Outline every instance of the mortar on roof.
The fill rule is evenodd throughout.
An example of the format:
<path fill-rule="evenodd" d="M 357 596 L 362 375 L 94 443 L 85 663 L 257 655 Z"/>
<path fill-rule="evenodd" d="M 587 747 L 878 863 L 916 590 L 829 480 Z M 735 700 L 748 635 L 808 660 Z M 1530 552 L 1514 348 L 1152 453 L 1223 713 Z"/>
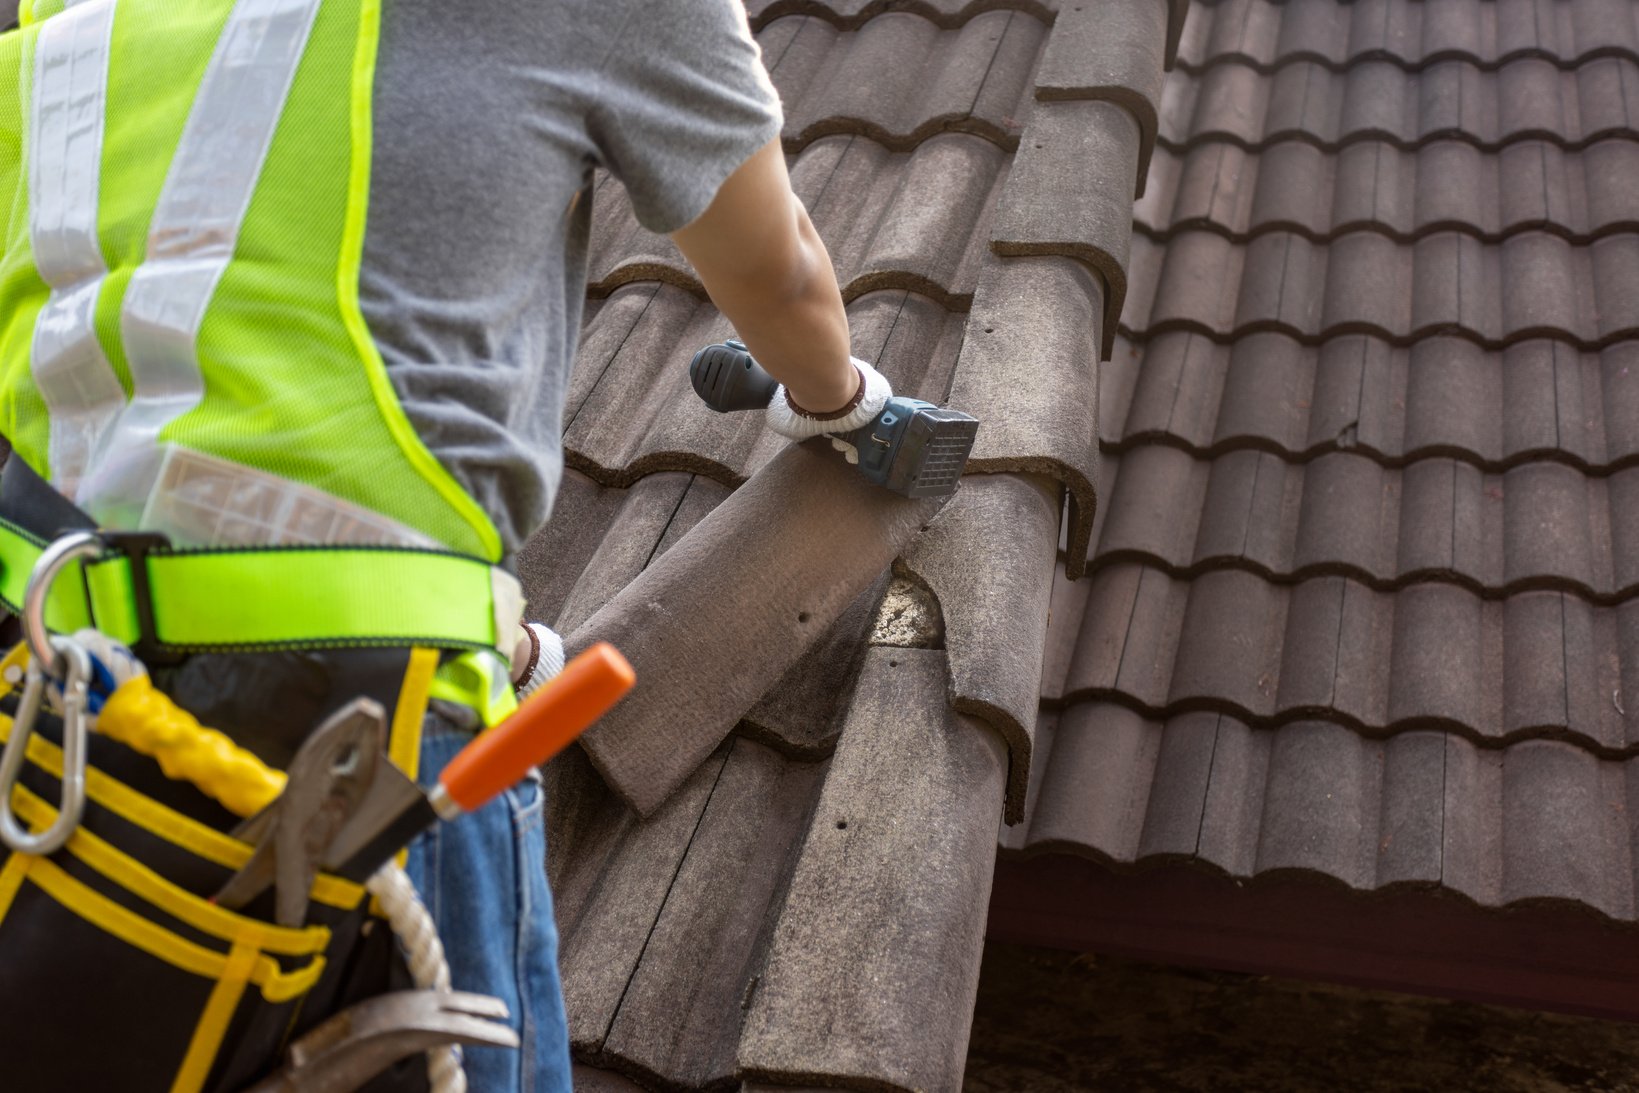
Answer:
<path fill-rule="evenodd" d="M 877 613 L 869 639 L 870 645 L 906 648 L 944 648 L 944 625 L 940 606 L 936 598 L 927 588 L 904 576 L 895 576 L 889 586 Z"/>

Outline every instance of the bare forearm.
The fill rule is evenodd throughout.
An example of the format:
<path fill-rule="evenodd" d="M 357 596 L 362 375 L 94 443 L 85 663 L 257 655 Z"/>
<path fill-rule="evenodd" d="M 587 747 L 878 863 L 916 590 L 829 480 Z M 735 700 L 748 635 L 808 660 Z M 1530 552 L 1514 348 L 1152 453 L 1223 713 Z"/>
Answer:
<path fill-rule="evenodd" d="M 752 354 L 775 378 L 784 383 L 798 404 L 821 412 L 846 404 L 854 395 L 858 380 L 848 361 L 850 353 L 847 319 L 829 255 L 801 205 L 796 203 L 799 245 L 785 277 L 706 286 L 715 303 L 732 323 Z"/>
<path fill-rule="evenodd" d="M 695 268 L 714 303 L 729 318 L 751 352 L 803 407 L 820 414 L 843 406 L 853 398 L 860 382 L 850 363 L 847 319 L 830 259 L 804 207 L 791 191 L 783 156 L 777 140 L 764 147 L 724 183 L 712 205 L 698 220 L 671 236 Z"/>

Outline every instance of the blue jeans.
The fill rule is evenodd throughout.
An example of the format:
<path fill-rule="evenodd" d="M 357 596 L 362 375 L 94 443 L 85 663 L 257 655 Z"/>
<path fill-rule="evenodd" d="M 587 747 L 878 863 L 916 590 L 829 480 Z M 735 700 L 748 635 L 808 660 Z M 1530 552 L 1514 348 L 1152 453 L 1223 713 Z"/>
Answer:
<path fill-rule="evenodd" d="M 493 995 L 505 1001 L 520 1039 L 519 1051 L 477 1046 L 464 1049 L 470 1089 L 484 1093 L 572 1093 L 567 1027 L 557 962 L 557 932 L 545 868 L 546 852 L 543 791 L 538 775 L 519 783 L 479 810 L 428 830 L 410 845 L 407 870 L 437 924 L 449 961 L 454 989 Z M 437 774 L 472 737 L 433 714 L 426 719 L 420 759 L 420 783 L 431 786 Z"/>

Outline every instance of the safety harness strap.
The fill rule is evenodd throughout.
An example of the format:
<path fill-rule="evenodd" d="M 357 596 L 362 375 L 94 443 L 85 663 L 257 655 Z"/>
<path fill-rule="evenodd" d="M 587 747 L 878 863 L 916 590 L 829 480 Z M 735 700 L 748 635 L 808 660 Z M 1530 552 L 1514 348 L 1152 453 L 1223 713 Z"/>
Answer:
<path fill-rule="evenodd" d="M 510 642 L 523 608 L 521 585 L 506 571 L 469 556 L 415 549 L 341 546 L 216 549 L 173 549 L 154 545 L 150 538 L 110 534 L 107 554 L 67 570 L 52 584 L 45 618 L 50 629 L 65 633 L 89 625 L 147 654 L 379 646 L 413 646 L 498 650 Z M 14 525 L 0 519 L 0 601 L 14 612 L 20 610 L 28 576 L 46 543 Z"/>

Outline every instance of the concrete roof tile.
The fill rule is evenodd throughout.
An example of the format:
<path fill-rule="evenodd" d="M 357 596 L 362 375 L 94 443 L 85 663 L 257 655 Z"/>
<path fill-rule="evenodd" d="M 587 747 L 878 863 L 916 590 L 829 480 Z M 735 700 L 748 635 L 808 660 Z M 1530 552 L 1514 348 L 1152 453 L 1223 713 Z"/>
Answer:
<path fill-rule="evenodd" d="M 1163 736 L 1138 714 L 1122 708 L 1079 705 L 1063 713 L 1053 730 L 1054 761 L 1047 767 L 1029 822 L 1028 845 L 1037 851 L 1082 846 L 1096 848 L 1098 853 L 1115 862 L 1130 863 L 1137 859 L 1146 816 L 1150 789 L 1156 782 L 1156 769 Z"/>
<path fill-rule="evenodd" d="M 885 569 L 939 507 L 939 502 L 912 502 L 871 485 L 847 467 L 838 454 L 813 444 L 785 448 L 764 470 L 702 520 L 695 530 L 645 569 L 565 640 L 572 652 L 599 639 L 613 641 L 631 660 L 640 680 L 629 697 L 580 739 L 601 773 L 639 813 L 650 814 L 713 752 L 743 714 L 827 633 L 844 611 Z M 701 665 L 733 665 L 728 673 L 701 671 Z M 844 554 L 830 548 L 837 541 L 852 544 Z"/>
<path fill-rule="evenodd" d="M 969 465 L 970 471 L 1050 475 L 1063 483 L 1071 496 L 1070 559 L 1077 574 L 1091 531 L 1098 456 L 1095 379 L 1103 301 L 1100 282 L 1072 259 L 1050 258 L 989 259 L 981 275 L 967 336 L 958 359 L 949 394 L 950 402 L 982 420 Z"/>
<path fill-rule="evenodd" d="M 1041 99 L 1092 101 L 1107 101 L 1125 108 L 1137 122 L 1140 136 L 1137 152 L 1137 193 L 1142 195 L 1157 132 L 1157 112 L 1163 78 L 1163 56 L 1166 46 L 1168 12 L 1163 0 L 1116 0 L 1112 2 L 1067 4 L 1059 14 L 1035 78 L 1036 96 Z"/>
<path fill-rule="evenodd" d="M 808 829 L 809 811 L 825 775 L 825 765 L 790 763 L 773 750 L 744 739 L 733 741 L 682 857 L 600 1051 L 669 1082 L 700 1088 L 735 1078 L 746 985 L 760 973 L 771 918 L 782 903 L 785 863 Z"/>
<path fill-rule="evenodd" d="M 1282 139 L 1305 139 L 1331 152 L 1354 141 L 1377 139 L 1408 149 L 1436 139 L 1460 138 L 1489 151 L 1525 139 L 1545 140 L 1566 148 L 1579 148 L 1608 136 L 1630 136 L 1639 93 L 1633 82 L 1639 59 L 1629 55 L 1594 57 L 1568 70 L 1535 57 L 1516 56 L 1494 67 L 1481 67 L 1467 59 L 1435 60 L 1415 70 L 1371 52 L 1339 69 L 1298 57 L 1267 71 L 1233 58 L 1202 68 L 1197 79 L 1176 82 L 1163 92 L 1159 141 L 1177 152 L 1205 140 L 1229 140 L 1254 148 Z"/>
<path fill-rule="evenodd" d="M 979 11 L 957 26 L 945 27 L 914 12 L 889 12 L 870 18 L 855 29 L 838 30 L 826 20 L 810 16 L 790 16 L 806 21 L 799 33 L 791 34 L 776 21 L 766 25 L 763 34 L 779 33 L 782 48 L 769 67 L 775 86 L 788 106 L 784 139 L 792 150 L 833 133 L 859 133 L 899 151 L 936 132 L 955 130 L 977 133 L 1009 150 L 1016 145 L 1035 64 L 1047 34 L 1039 18 L 1021 11 Z"/>
<path fill-rule="evenodd" d="M 998 206 L 992 249 L 1002 255 L 1056 255 L 1078 259 L 1098 273 L 1105 283 L 1105 329 L 1112 332 L 1125 298 L 1133 195 L 1128 183 L 1138 151 L 1139 132 L 1129 111 L 1107 102 L 1047 102 L 1034 105 L 1020 150 Z"/>
<path fill-rule="evenodd" d="M 1602 762 L 1578 748 L 1556 741 L 1535 741 L 1519 745 L 1505 754 L 1501 782 L 1501 808 L 1506 837 L 1502 840 L 1503 898 L 1507 903 L 1526 899 L 1561 898 L 1572 892 L 1578 901 L 1613 917 L 1630 918 L 1633 914 L 1633 878 L 1631 869 L 1612 869 L 1612 862 L 1632 858 L 1625 818 L 1626 794 L 1623 772 L 1614 764 Z"/>
<path fill-rule="evenodd" d="M 983 475 L 968 478 L 959 492 L 904 555 L 903 566 L 935 594 L 944 616 L 951 704 L 955 710 L 984 719 L 1009 746 L 1012 763 L 1006 814 L 1012 819 L 1022 815 L 1043 663 L 1058 530 L 1059 498 L 1052 482 L 1011 475 Z"/>
<path fill-rule="evenodd" d="M 1274 734 L 1269 753 L 1264 811 L 1256 854 L 1256 870 L 1305 869 L 1326 873 L 1358 889 L 1375 887 L 1375 866 L 1382 787 L 1381 743 L 1365 741 L 1342 726 L 1323 722 L 1297 722 Z"/>
<path fill-rule="evenodd" d="M 739 1066 L 753 1079 L 943 1090 L 959 1083 L 972 1011 L 964 1006 L 928 1006 L 929 998 L 969 998 L 976 989 L 999 807 L 1006 779 L 1006 750 L 999 738 L 946 707 L 944 653 L 932 650 L 873 649 L 776 925 L 768 958 L 748 1005 Z"/>

